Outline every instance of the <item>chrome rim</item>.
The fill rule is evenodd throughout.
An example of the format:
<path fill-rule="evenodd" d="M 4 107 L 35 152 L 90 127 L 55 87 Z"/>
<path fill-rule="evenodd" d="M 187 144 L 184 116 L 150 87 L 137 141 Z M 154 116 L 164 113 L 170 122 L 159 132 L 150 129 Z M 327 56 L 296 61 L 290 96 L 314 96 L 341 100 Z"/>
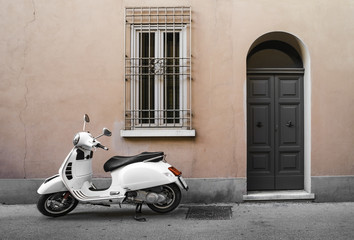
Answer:
<path fill-rule="evenodd" d="M 166 201 L 162 203 L 158 203 L 154 204 L 153 205 L 158 208 L 163 209 L 169 208 L 174 202 L 176 198 L 176 196 L 174 190 L 170 187 L 165 185 L 164 187 L 163 185 L 163 191 L 160 193 L 163 194 L 166 196 Z"/>
<path fill-rule="evenodd" d="M 67 199 L 63 199 L 65 193 L 56 193 L 47 198 L 47 199 L 45 202 L 44 206 L 47 212 L 54 214 L 60 214 L 65 212 L 72 207 L 75 203 L 75 200 L 70 194 Z"/>

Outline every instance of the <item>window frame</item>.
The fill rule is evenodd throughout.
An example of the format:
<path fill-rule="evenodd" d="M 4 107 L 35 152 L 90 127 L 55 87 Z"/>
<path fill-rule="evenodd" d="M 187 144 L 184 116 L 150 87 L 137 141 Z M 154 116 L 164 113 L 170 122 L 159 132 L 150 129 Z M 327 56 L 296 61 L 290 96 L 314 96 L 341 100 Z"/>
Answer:
<path fill-rule="evenodd" d="M 125 7 L 125 26 L 124 39 L 125 59 L 124 66 L 125 70 L 124 101 L 124 116 L 125 120 L 124 127 L 121 131 L 121 137 L 195 137 L 196 133 L 192 126 L 192 76 L 191 33 L 191 7 L 184 6 L 180 7 Z M 151 70 L 155 67 L 155 60 L 151 61 L 152 51 L 157 62 L 162 61 L 163 65 L 162 70 L 162 74 Z M 154 49 L 150 48 L 150 36 L 142 35 L 144 33 L 153 33 L 156 32 Z M 179 49 L 171 49 L 170 46 L 176 46 L 175 37 L 178 32 L 179 44 Z M 142 54 L 140 57 L 139 52 L 140 39 L 145 42 L 141 50 Z M 139 79 L 140 77 L 141 91 L 139 97 Z M 145 104 L 140 104 L 140 99 L 145 100 Z M 160 44 L 156 42 L 163 42 L 164 37 L 166 43 Z M 165 48 L 168 53 L 168 54 L 163 53 Z M 169 32 L 173 34 L 173 41 Z M 179 83 L 178 87 L 174 86 Z M 151 79 L 154 83 L 150 83 Z"/>
<path fill-rule="evenodd" d="M 147 128 L 147 129 L 163 127 L 166 128 L 182 127 L 187 121 L 183 115 L 185 114 L 182 109 L 186 109 L 187 103 L 184 96 L 187 96 L 187 81 L 183 71 L 185 71 L 183 66 L 187 56 L 187 35 L 185 26 L 159 26 L 156 25 L 152 26 L 144 26 L 132 27 L 131 34 L 131 53 L 134 59 L 136 59 L 134 64 L 135 66 L 136 75 L 133 76 L 132 81 L 134 86 L 131 90 L 131 105 L 135 115 L 132 121 L 137 121 L 132 124 L 138 128 L 141 129 Z M 163 116 L 167 109 L 165 105 L 166 99 L 165 87 L 166 79 L 164 79 L 164 74 L 155 74 L 154 77 L 154 109 L 148 111 L 155 111 L 154 118 L 154 123 L 140 123 L 141 119 L 137 111 L 141 109 L 140 102 L 141 104 L 140 95 L 140 86 L 141 86 L 138 72 L 139 70 L 139 61 L 141 46 L 140 48 L 141 33 L 154 33 L 155 40 L 154 57 L 156 59 L 166 59 L 165 53 L 166 45 L 165 47 L 166 42 L 164 39 L 164 34 L 170 33 L 174 34 L 179 32 L 179 69 L 180 75 L 178 76 L 179 80 L 179 108 L 174 110 L 179 112 L 179 123 L 165 123 L 167 117 Z"/>

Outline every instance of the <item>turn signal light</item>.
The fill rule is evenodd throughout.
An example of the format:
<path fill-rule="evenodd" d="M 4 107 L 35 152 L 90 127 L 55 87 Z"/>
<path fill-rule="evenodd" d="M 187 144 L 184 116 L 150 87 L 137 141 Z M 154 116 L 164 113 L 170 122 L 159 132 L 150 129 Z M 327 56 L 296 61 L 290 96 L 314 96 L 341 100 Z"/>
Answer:
<path fill-rule="evenodd" d="M 172 166 L 168 168 L 175 176 L 179 176 L 183 173 L 181 172 L 177 169 L 174 167 Z"/>

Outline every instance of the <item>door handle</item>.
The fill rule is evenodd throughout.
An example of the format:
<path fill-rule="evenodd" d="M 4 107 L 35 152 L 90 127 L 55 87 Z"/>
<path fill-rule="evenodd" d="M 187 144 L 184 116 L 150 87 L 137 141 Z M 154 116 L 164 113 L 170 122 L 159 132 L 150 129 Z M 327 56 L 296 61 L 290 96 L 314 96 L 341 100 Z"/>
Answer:
<path fill-rule="evenodd" d="M 257 122 L 256 126 L 259 128 L 261 128 L 263 126 L 262 122 Z"/>
<path fill-rule="evenodd" d="M 295 126 L 293 125 L 291 120 L 289 120 L 285 125 L 290 128 L 291 127 Z"/>

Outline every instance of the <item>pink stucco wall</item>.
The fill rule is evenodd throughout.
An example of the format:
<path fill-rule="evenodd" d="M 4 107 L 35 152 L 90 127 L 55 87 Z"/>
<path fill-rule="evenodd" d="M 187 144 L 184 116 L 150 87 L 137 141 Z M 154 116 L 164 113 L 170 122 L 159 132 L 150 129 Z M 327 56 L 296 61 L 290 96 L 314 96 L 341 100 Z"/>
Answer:
<path fill-rule="evenodd" d="M 101 165 L 112 155 L 136 154 L 142 151 L 165 151 L 169 162 L 182 170 L 185 176 L 193 178 L 246 177 L 246 56 L 253 42 L 266 33 L 276 31 L 286 32 L 298 37 L 307 47 L 310 64 L 308 79 L 311 83 L 310 142 L 311 149 L 310 160 L 312 176 L 332 175 L 354 175 L 354 139 L 352 135 L 354 126 L 354 79 L 354 2 L 349 0 L 338 2 L 328 0 L 304 1 L 287 0 L 283 1 L 230 0 L 220 1 L 171 1 L 78 0 L 70 1 L 20 0 L 16 1 L 2 0 L 0 6 L 0 178 L 43 178 L 55 173 L 72 146 L 72 138 L 76 132 L 82 129 L 82 115 L 88 112 L 92 121 L 87 128 L 96 136 L 104 126 L 113 130 L 113 137 L 101 140 L 112 150 L 107 153 L 99 150 L 95 153 L 94 166 L 95 176 L 106 177 Z M 193 126 L 197 133 L 196 138 L 127 139 L 119 136 L 124 124 L 124 8 L 128 6 L 182 6 L 192 6 L 193 108 Z"/>

